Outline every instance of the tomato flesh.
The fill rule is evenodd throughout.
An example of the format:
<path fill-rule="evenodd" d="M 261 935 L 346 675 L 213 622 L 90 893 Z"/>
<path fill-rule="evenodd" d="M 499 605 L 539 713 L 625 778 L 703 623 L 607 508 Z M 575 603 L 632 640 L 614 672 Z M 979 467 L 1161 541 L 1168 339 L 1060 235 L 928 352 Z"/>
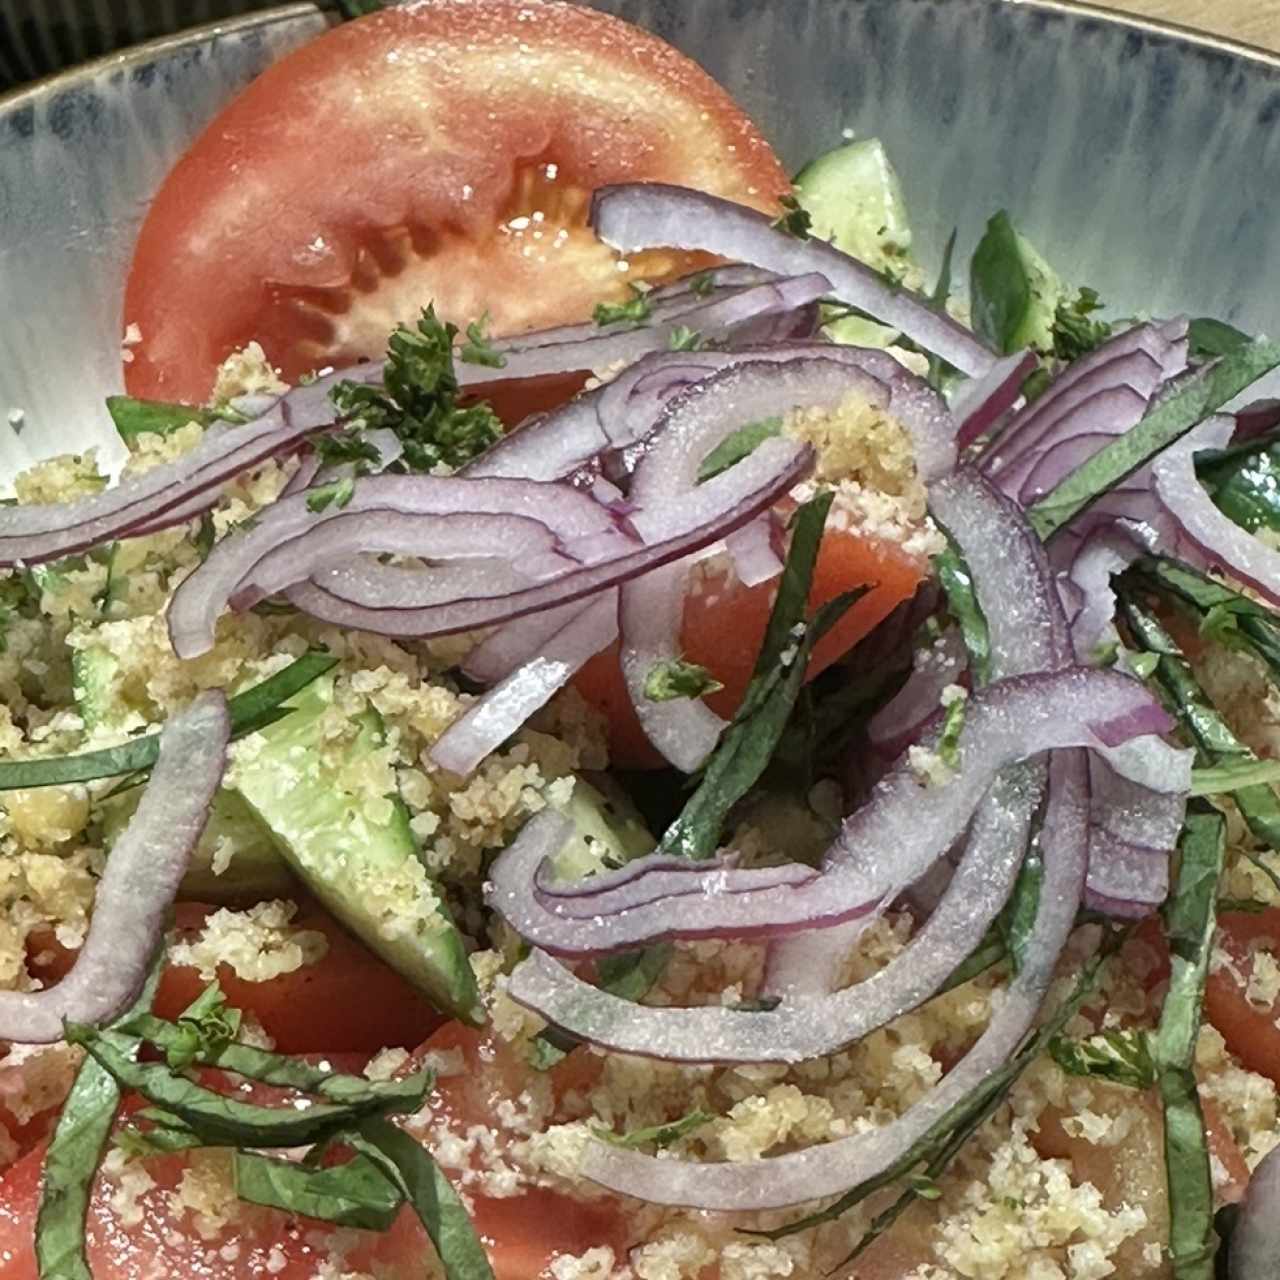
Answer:
<path fill-rule="evenodd" d="M 216 367 L 229 353 L 256 338 L 290 382 L 312 368 L 380 355 L 391 330 L 434 300 L 441 315 L 464 323 L 488 311 L 495 333 L 515 332 L 587 317 L 597 300 L 624 298 L 626 281 L 683 274 L 704 260 L 680 253 L 637 254 L 625 265 L 585 225 L 591 191 L 604 184 L 648 180 L 675 182 L 769 209 L 789 184 L 769 146 L 727 94 L 696 64 L 646 32 L 591 9 L 503 0 L 421 0 L 342 24 L 271 66 L 220 114 L 179 161 L 156 196 L 140 235 L 128 282 L 123 320 L 143 334 L 124 371 L 131 394 L 198 401 L 208 396 Z"/>
<path fill-rule="evenodd" d="M 860 587 L 871 587 L 816 646 L 807 672 L 812 679 L 856 644 L 917 590 L 925 566 L 893 545 L 829 525 L 819 549 L 809 601 L 811 611 L 844 592 Z M 730 718 L 742 699 L 760 651 L 777 588 L 777 582 L 745 587 L 730 571 L 708 578 L 686 598 L 682 634 L 683 657 L 706 667 L 725 688 L 705 699 L 718 714 Z M 622 677 L 616 646 L 589 661 L 574 681 L 580 693 L 605 714 L 609 722 L 611 761 L 620 768 L 652 768 L 664 763 L 641 729 Z"/>
<path fill-rule="evenodd" d="M 444 1020 L 416 989 L 344 930 L 319 906 L 306 902 L 293 922 L 299 928 L 323 932 L 329 946 L 318 961 L 264 982 L 242 980 L 227 964 L 219 965 L 217 978 L 231 1005 L 254 1015 L 282 1053 L 374 1052 L 388 1046 L 414 1047 Z M 155 1001 L 157 1015 L 175 1019 L 208 984 L 196 968 L 171 964 L 165 971 Z M 50 934 L 32 941 L 31 973 L 52 984 L 68 971 L 78 954 L 58 946 Z M 175 909 L 178 937 L 196 934 L 213 907 L 185 902 Z"/>

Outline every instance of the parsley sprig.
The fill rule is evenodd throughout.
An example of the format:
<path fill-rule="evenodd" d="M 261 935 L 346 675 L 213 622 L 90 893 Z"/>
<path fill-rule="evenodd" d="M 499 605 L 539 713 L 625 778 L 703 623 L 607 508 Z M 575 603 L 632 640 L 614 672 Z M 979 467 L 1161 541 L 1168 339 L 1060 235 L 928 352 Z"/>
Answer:
<path fill-rule="evenodd" d="M 390 469 L 426 473 L 442 466 L 455 470 L 490 447 L 502 434 L 501 422 L 486 403 L 464 404 L 454 365 L 456 326 L 438 319 L 433 306 L 427 307 L 413 328 L 401 324 L 390 338 L 382 386 L 342 381 L 330 393 L 338 412 L 364 429 L 390 428 L 400 441 L 404 455 Z M 484 351 L 483 332 L 474 324 L 464 351 L 476 355 Z M 320 437 L 317 442 L 326 461 L 330 461 L 328 437 Z"/>

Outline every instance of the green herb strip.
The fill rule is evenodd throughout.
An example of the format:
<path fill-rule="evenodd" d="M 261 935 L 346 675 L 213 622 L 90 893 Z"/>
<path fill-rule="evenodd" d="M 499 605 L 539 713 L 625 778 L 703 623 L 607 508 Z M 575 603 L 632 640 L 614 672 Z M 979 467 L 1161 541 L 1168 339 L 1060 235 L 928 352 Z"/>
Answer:
<path fill-rule="evenodd" d="M 619 1134 L 599 1126 L 594 1127 L 595 1135 L 613 1145 L 627 1149 L 635 1149 L 650 1146 L 665 1148 L 712 1122 L 716 1117 L 710 1113 L 696 1110 L 679 1119 L 663 1124 Z"/>
<path fill-rule="evenodd" d="M 120 437 L 128 444 L 143 434 L 168 435 L 192 422 L 208 427 L 220 421 L 241 424 L 249 419 L 229 408 L 215 409 L 178 403 L 143 400 L 123 395 L 106 397 L 106 406 Z"/>
<path fill-rule="evenodd" d="M 961 633 L 977 683 L 984 684 L 990 680 L 990 648 L 988 627 L 977 598 L 969 569 L 952 540 L 948 537 L 949 547 L 934 558 L 933 563 L 940 583 L 947 598 L 949 611 L 961 629 Z"/>
<path fill-rule="evenodd" d="M 1188 813 L 1181 846 L 1181 861 L 1176 884 L 1165 913 L 1171 960 L 1170 980 L 1152 1050 L 1165 1117 L 1165 1147 L 1170 1209 L 1170 1249 L 1175 1280 L 1212 1280 L 1214 1273 L 1213 1191 L 1209 1155 L 1194 1071 L 1195 1050 L 1201 1023 L 1204 990 L 1216 920 L 1216 899 L 1225 856 L 1225 820 L 1217 812 L 1196 810 Z"/>
<path fill-rule="evenodd" d="M 422 1145 L 385 1120 L 367 1119 L 353 1132 L 343 1135 L 343 1140 L 368 1159 L 414 1208 L 433 1242 L 448 1280 L 493 1280 L 493 1273 L 486 1254 L 465 1208 L 449 1181 Z"/>
<path fill-rule="evenodd" d="M 158 756 L 159 734 L 153 733 L 113 747 L 72 756 L 4 762 L 0 762 L 0 791 L 74 783 L 150 770 Z M 288 714 L 288 708 L 281 705 L 314 680 L 334 667 L 338 660 L 327 653 L 314 651 L 301 656 L 281 672 L 229 700 L 233 736 L 238 737 L 262 729 Z"/>
<path fill-rule="evenodd" d="M 1135 427 L 1098 451 L 1029 510 L 1028 517 L 1037 534 L 1046 540 L 1084 509 L 1271 370 L 1280 365 L 1280 345 L 1260 339 L 1239 348 L 1189 378 L 1176 392 L 1154 406 Z"/>
<path fill-rule="evenodd" d="M 1223 765 L 1197 768 L 1193 770 L 1190 797 L 1201 797 L 1230 794 L 1280 782 L 1280 761 L 1272 760 L 1241 761 Z"/>
<path fill-rule="evenodd" d="M 1060 1036 L 1050 1042 L 1049 1050 L 1056 1063 L 1068 1074 L 1101 1079 L 1140 1090 L 1150 1089 L 1156 1082 L 1156 1071 L 1151 1052 L 1150 1037 L 1146 1032 L 1110 1030 L 1102 1032 L 1085 1040 L 1070 1040 Z"/>
<path fill-rule="evenodd" d="M 657 853 L 706 860 L 715 854 L 727 814 L 762 776 L 783 733 L 804 682 L 809 657 L 815 644 L 862 594 L 862 590 L 847 593 L 821 607 L 810 624 L 805 623 L 809 590 L 832 494 L 816 496 L 795 514 L 792 543 L 760 654 L 740 708 L 705 767 L 699 785 L 675 823 L 665 832 Z"/>
<path fill-rule="evenodd" d="M 973 326 L 979 337 L 1002 354 L 1009 354 L 1015 349 L 1016 337 L 1031 305 L 1032 293 L 1030 277 L 1023 259 L 1016 232 L 1007 213 L 1002 210 L 991 218 L 971 261 L 970 290 Z"/>
<path fill-rule="evenodd" d="M 957 241 L 958 231 L 953 229 L 946 243 L 937 281 L 929 300 L 935 310 L 945 315 L 952 288 L 954 253 Z M 930 386 L 941 392 L 949 379 L 956 376 L 956 371 L 950 364 L 934 353 L 929 353 L 927 379 Z"/>
<path fill-rule="evenodd" d="M 1190 353 L 1193 358 L 1205 359 L 1228 355 L 1251 342 L 1250 336 L 1224 322 L 1209 318 L 1199 318 L 1190 322 L 1188 334 Z"/>
<path fill-rule="evenodd" d="M 412 1111 L 421 1105 L 433 1084 L 430 1072 L 425 1072 L 383 1085 L 377 1099 L 314 1104 L 305 1109 L 264 1107 L 222 1095 L 172 1071 L 164 1064 L 138 1064 L 95 1029 L 68 1023 L 67 1040 L 83 1045 L 94 1059 L 111 1074 L 119 1085 L 137 1092 L 154 1104 L 173 1114 L 200 1137 L 206 1145 L 267 1147 L 300 1145 L 323 1140 L 355 1122 L 368 1112 Z"/>
<path fill-rule="evenodd" d="M 236 1151 L 233 1161 L 237 1195 L 243 1200 L 343 1226 L 381 1232 L 391 1228 L 405 1199 L 401 1192 L 368 1156 L 359 1154 L 344 1164 L 317 1169 L 292 1160 L 276 1158 L 252 1152 Z"/>
<path fill-rule="evenodd" d="M 1026 855 L 1008 903 L 998 918 L 998 924 L 1014 973 L 1020 972 L 1024 965 L 1038 912 L 1044 876 L 1043 860 L 1034 845 Z"/>
<path fill-rule="evenodd" d="M 748 424 L 736 430 L 719 443 L 703 460 L 698 473 L 698 483 L 704 483 L 745 459 L 765 440 L 777 437 L 782 431 L 782 419 L 776 417 Z"/>
<path fill-rule="evenodd" d="M 34 1244 L 39 1276 L 51 1280 L 93 1280 L 85 1250 L 85 1223 L 95 1176 L 112 1130 L 121 1099 L 121 1088 L 112 1074 L 91 1057 L 85 1057 L 63 1106 L 45 1156 L 41 1190 L 35 1226 Z M 144 988 L 123 1021 L 151 1007 L 162 969 L 159 956 L 152 964 Z M 99 1034 L 126 1062 L 138 1051 L 138 1039 L 110 1027 Z"/>

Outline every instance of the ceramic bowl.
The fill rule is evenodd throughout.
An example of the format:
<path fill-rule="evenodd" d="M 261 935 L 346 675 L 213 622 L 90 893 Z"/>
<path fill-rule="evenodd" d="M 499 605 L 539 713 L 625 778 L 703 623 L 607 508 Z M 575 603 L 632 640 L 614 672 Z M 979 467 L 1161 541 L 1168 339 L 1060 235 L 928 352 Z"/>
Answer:
<path fill-rule="evenodd" d="M 1215 314 L 1250 330 L 1275 332 L 1280 264 L 1280 60 L 1229 43 L 1050 0 L 603 0 L 600 5 L 662 35 L 703 63 L 751 111 L 792 167 L 851 134 L 882 136 L 902 174 L 923 256 L 931 264 L 954 226 L 966 255 L 992 211 L 1004 207 L 1070 279 L 1099 288 L 1111 305 L 1127 312 Z M 292 4 L 186 31 L 79 67 L 0 98 L 0 479 L 39 453 L 115 445 L 101 402 L 120 387 L 121 293 L 131 245 L 150 196 L 176 157 L 222 104 L 265 66 L 323 28 L 328 19 L 312 4 Z M 77 5 L 118 15 L 151 10 L 142 0 Z M 48 22 L 75 4 L 42 0 L 25 6 Z M 225 11 L 216 0 L 185 7 L 163 0 L 161 10 Z M 24 411 L 20 434 L 3 425 L 9 409 Z M 0 18 L 11 21 L 22 0 L 0 0 Z"/>

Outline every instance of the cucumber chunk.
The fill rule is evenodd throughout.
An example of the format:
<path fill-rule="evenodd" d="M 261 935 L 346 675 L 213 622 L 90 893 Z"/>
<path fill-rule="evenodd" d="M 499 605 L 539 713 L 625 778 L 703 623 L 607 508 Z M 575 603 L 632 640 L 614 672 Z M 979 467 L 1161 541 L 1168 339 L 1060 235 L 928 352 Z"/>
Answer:
<path fill-rule="evenodd" d="M 485 1016 L 463 939 L 453 922 L 440 890 L 424 869 L 404 806 L 397 798 L 361 796 L 349 783 L 362 757 L 383 747 L 384 733 L 380 718 L 371 707 L 353 719 L 355 734 L 334 741 L 334 681 L 322 677 L 290 701 L 294 713 L 249 739 L 236 764 L 232 784 L 275 838 L 281 853 L 308 890 L 339 920 L 445 1013 L 478 1024 Z"/>

